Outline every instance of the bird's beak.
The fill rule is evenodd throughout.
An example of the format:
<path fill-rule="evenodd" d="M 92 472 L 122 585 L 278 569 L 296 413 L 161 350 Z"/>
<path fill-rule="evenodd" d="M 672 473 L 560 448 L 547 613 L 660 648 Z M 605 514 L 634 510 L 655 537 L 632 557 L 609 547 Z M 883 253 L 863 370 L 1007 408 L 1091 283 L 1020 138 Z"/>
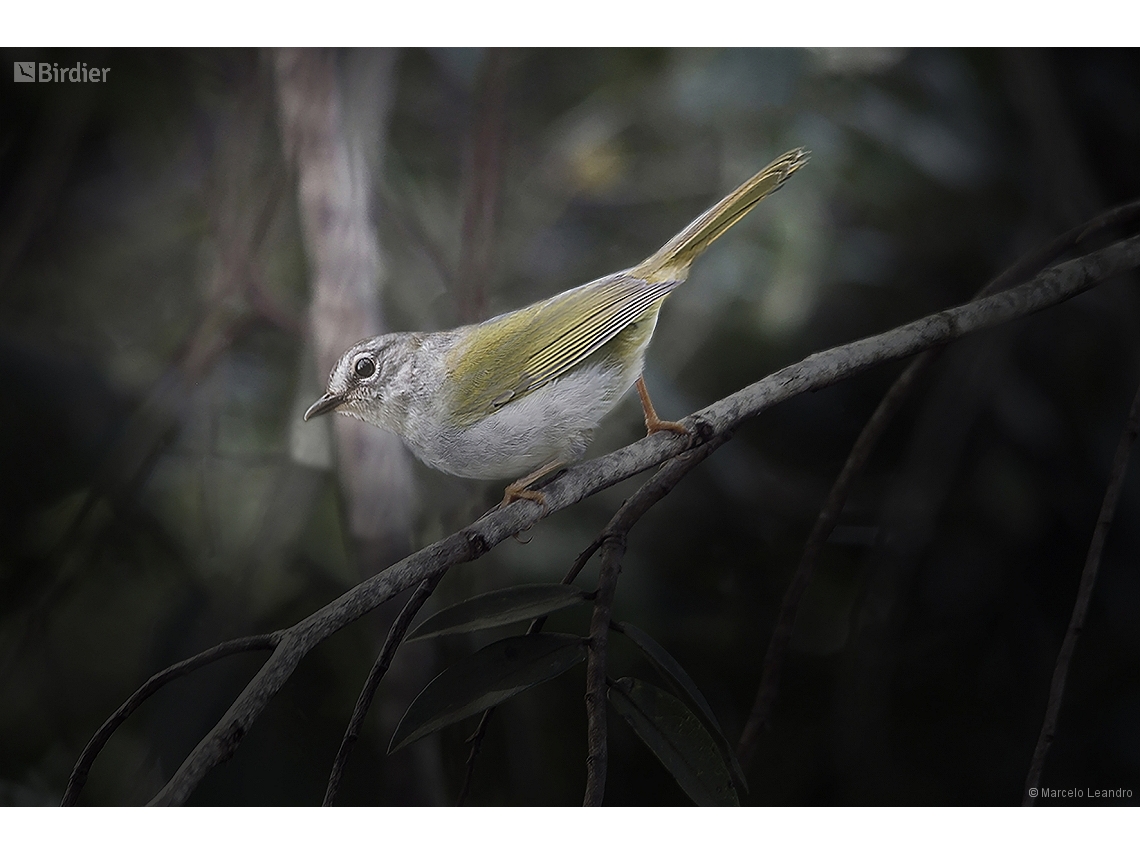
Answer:
<path fill-rule="evenodd" d="M 303 418 L 306 422 L 311 418 L 317 416 L 333 411 L 345 401 L 344 396 L 339 394 L 328 392 L 311 405 L 305 413 Z"/>

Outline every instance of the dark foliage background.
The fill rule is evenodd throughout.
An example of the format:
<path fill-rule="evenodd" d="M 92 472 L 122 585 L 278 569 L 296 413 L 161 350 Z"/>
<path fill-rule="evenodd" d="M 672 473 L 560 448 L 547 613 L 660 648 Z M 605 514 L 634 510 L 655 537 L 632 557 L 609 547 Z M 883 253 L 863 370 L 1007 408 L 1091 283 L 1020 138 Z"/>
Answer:
<path fill-rule="evenodd" d="M 283 155 L 271 53 L 251 50 L 4 50 L 4 60 L 110 66 L 107 84 L 3 84 L 0 144 L 0 804 L 57 803 L 76 755 L 104 718 L 153 671 L 224 639 L 291 624 L 386 562 L 475 519 L 503 486 L 459 481 L 415 465 L 390 501 L 409 511 L 402 542 L 363 544 L 350 527 L 327 422 L 299 423 L 328 370 L 305 345 L 309 282 L 293 169 Z M 391 329 L 438 329 L 524 304 L 641 260 L 718 196 L 788 147 L 812 148 L 812 163 L 712 249 L 665 307 L 648 359 L 647 380 L 666 419 L 689 412 L 810 353 L 963 301 L 1020 254 L 1105 207 L 1140 197 L 1140 57 L 1136 51 L 866 50 L 407 50 L 339 52 L 335 60 L 356 155 L 369 160 L 385 322 Z M 1015 804 L 1021 792 L 1115 444 L 1140 374 L 1140 305 L 1134 281 L 1115 281 L 1061 307 L 953 345 L 902 413 L 850 500 L 801 613 L 774 718 L 750 774 L 752 804 Z M 652 633 L 689 670 L 734 740 L 750 708 L 776 610 L 820 504 L 860 428 L 900 368 L 896 364 L 773 409 L 710 459 L 633 531 L 614 613 Z M 1042 784 L 1140 790 L 1140 477 L 1128 478 Z M 210 774 L 193 798 L 197 804 L 318 804 L 341 733 L 393 610 L 385 608 L 324 645 L 300 669 L 229 763 Z M 506 704 L 494 718 L 471 791 L 474 804 L 577 804 L 586 777 L 581 667 Z M 340 803 L 450 803 L 459 787 L 472 721 L 388 758 L 384 750 L 404 706 L 441 667 L 492 638 L 492 634 L 403 650 L 348 766 Z M 257 668 L 256 653 L 204 669 L 155 696 L 116 734 L 96 764 L 83 801 L 113 805 L 149 800 Z M 624 485 L 540 524 L 526 546 L 511 542 L 447 577 L 427 610 L 509 583 L 557 580 L 636 484 Z M 684 795 L 616 715 L 612 717 L 608 804 L 685 804 Z M 637 439 L 642 426 L 636 400 L 625 400 L 595 439 L 594 453 Z M 652 678 L 650 669 L 616 637 L 610 672 Z M 384 100 L 383 121 L 357 134 L 355 106 Z M 586 632 L 585 609 L 557 616 L 550 628 Z"/>

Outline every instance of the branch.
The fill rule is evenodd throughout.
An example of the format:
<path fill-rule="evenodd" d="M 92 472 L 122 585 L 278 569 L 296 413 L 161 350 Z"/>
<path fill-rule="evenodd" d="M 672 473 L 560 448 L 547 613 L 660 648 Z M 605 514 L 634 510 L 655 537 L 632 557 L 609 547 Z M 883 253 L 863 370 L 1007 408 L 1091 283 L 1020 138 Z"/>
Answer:
<path fill-rule="evenodd" d="M 1131 449 L 1140 431 L 1140 387 L 1131 405 L 1127 423 L 1118 443 L 1099 517 L 1092 536 L 1069 625 L 1058 656 L 1051 682 L 1048 705 L 1027 778 L 1022 806 L 1031 806 L 1036 803 L 1038 788 L 1048 752 L 1052 744 L 1069 670 L 1077 641 L 1083 629 L 1093 591 L 1108 530 L 1112 523 L 1122 490 Z"/>
<path fill-rule="evenodd" d="M 1044 271 L 1032 281 L 1007 291 L 940 312 L 880 334 L 814 354 L 698 412 L 691 418 L 715 431 L 723 430 L 803 392 L 821 389 L 876 365 L 953 341 L 969 333 L 1000 325 L 1060 303 L 1088 290 L 1105 280 L 1140 266 L 1140 237 L 1134 237 Z"/>
<path fill-rule="evenodd" d="M 422 581 L 411 598 L 404 606 L 392 625 L 380 652 L 362 688 L 332 767 L 322 806 L 331 806 L 337 794 L 345 765 L 352 747 L 358 738 L 361 726 L 381 681 L 387 672 L 397 649 L 404 638 L 414 617 L 433 593 L 443 574 Z"/>
<path fill-rule="evenodd" d="M 156 804 L 183 804 L 209 770 L 226 760 L 299 663 L 318 643 L 399 593 L 455 565 L 474 560 L 511 535 L 534 525 L 538 520 L 662 462 L 680 452 L 687 442 L 684 438 L 660 432 L 604 456 L 577 464 L 544 488 L 545 506 L 523 500 L 493 511 L 458 532 L 419 551 L 366 580 L 295 625 L 279 632 L 279 643 L 270 658 L 212 730 L 199 743 L 152 802 Z M 946 310 L 886 332 L 812 355 L 693 414 L 686 421 L 696 443 L 705 443 L 774 405 L 802 393 L 826 387 L 889 360 L 904 357 L 1060 303 L 1120 273 L 1140 267 L 1140 238 L 1131 238 L 1046 271 L 1029 283 L 995 296 Z"/>
<path fill-rule="evenodd" d="M 474 772 L 474 766 L 492 716 L 497 707 L 491 707 L 483 713 L 475 730 L 467 740 L 471 745 L 465 768 L 464 778 L 456 802 L 456 806 L 463 806 L 469 794 Z M 567 586 L 575 580 L 588 561 L 602 545 L 600 535 L 580 553 L 571 568 L 563 578 L 560 583 Z M 525 634 L 530 635 L 540 632 L 546 621 L 547 615 L 533 619 Z"/>
<path fill-rule="evenodd" d="M 622 505 L 595 542 L 602 543 L 601 572 L 591 622 L 585 695 L 588 721 L 587 744 L 587 781 L 583 806 L 600 806 L 603 800 L 607 769 L 606 657 L 612 607 L 629 531 L 649 509 L 666 496 L 685 476 L 732 436 L 725 431 L 702 445 L 668 462 Z"/>
<path fill-rule="evenodd" d="M 91 766 L 99 753 L 119 726 L 146 700 L 169 682 L 232 654 L 256 650 L 273 650 L 279 640 L 277 632 L 229 640 L 169 667 L 152 676 L 118 708 L 95 733 L 77 760 L 61 802 L 61 806 L 74 806 L 88 778 Z"/>
<path fill-rule="evenodd" d="M 561 583 L 568 586 L 575 580 L 588 561 L 610 538 L 619 533 L 623 538 L 649 508 L 665 497 L 686 474 L 732 437 L 730 432 L 725 432 L 692 450 L 670 461 L 626 501 L 603 530 L 578 556 Z M 492 707 L 484 712 L 476 729 L 468 740 L 472 745 L 468 759 L 463 783 L 456 803 L 459 807 L 464 804 L 469 793 L 475 763 L 492 714 L 497 707 Z M 604 645 L 609 623 L 603 625 L 595 623 L 598 612 L 596 607 L 591 625 L 591 651 L 596 637 L 603 639 L 598 644 Z M 534 619 L 527 631 L 528 635 L 540 632 L 546 620 L 544 616 Z M 613 599 L 612 592 L 606 597 L 600 590 L 596 601 L 604 602 L 607 616 Z M 603 666 L 598 673 L 604 688 L 605 670 Z M 605 589 L 605 579 L 600 579 L 599 589 Z M 595 637 L 595 629 L 601 625 L 601 634 Z M 596 803 L 600 803 L 601 797 L 599 792 Z M 604 562 L 602 576 L 606 573 Z"/>
<path fill-rule="evenodd" d="M 754 757 L 760 735 L 768 723 L 779 687 L 780 678 L 802 599 L 812 581 L 818 557 L 836 525 L 843 509 L 851 486 L 862 470 L 882 435 L 918 381 L 935 362 L 942 350 L 941 346 L 927 351 L 913 359 L 885 395 L 858 437 L 819 514 L 807 541 L 799 563 L 784 595 L 775 627 L 765 655 L 761 680 L 752 709 L 737 746 L 737 755 L 743 769 L 747 769 Z"/>
<path fill-rule="evenodd" d="M 794 574 L 783 597 L 775 627 L 765 655 L 760 685 L 737 747 L 738 760 L 746 770 L 754 757 L 760 735 L 768 724 L 779 688 L 779 682 L 802 599 L 811 583 L 820 554 L 838 522 L 852 485 L 862 471 L 886 429 L 920 380 L 940 356 L 943 345 L 926 351 L 914 359 L 892 385 L 857 438 L 819 513 Z M 1139 200 L 1107 211 L 1089 221 L 1068 231 L 1025 255 L 982 288 L 974 297 L 978 300 L 1018 284 L 1078 245 L 1115 227 L 1131 224 L 1140 217 Z"/>
<path fill-rule="evenodd" d="M 608 765 L 606 691 L 606 655 L 611 612 L 627 540 L 625 531 L 610 532 L 605 538 L 602 550 L 599 587 L 592 614 L 589 639 L 585 696 L 587 719 L 587 754 L 586 761 L 587 781 L 582 806 L 602 806 Z"/>

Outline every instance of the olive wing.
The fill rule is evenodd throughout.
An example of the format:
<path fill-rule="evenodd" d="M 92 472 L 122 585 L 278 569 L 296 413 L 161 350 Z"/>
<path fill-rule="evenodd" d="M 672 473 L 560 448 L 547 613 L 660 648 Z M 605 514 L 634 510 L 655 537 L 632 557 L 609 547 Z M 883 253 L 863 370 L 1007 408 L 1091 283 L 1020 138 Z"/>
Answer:
<path fill-rule="evenodd" d="M 459 425 L 470 425 L 496 410 L 565 374 L 643 316 L 680 284 L 680 280 L 646 281 L 622 271 L 469 328 L 448 356 L 447 366 L 453 410 Z"/>

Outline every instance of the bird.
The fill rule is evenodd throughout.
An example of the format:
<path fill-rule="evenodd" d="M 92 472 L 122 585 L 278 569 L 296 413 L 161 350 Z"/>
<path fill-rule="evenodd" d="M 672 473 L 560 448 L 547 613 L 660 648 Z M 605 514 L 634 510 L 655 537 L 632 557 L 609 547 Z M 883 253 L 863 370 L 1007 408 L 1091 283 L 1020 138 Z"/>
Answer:
<path fill-rule="evenodd" d="M 325 393 L 304 412 L 304 421 L 335 411 L 398 434 L 416 457 L 429 466 L 455 476 L 474 479 L 516 479 L 505 489 L 501 507 L 523 498 L 545 504 L 544 493 L 531 488 L 537 481 L 583 457 L 597 425 L 631 387 L 637 386 L 648 435 L 663 430 L 688 435 L 685 426 L 657 416 L 641 373 L 663 300 L 687 279 L 691 265 L 712 243 L 808 162 L 810 152 L 798 147 L 778 157 L 698 217 L 641 263 L 488 320 L 444 331 L 388 333 L 360 341 L 344 352 L 330 373 Z"/>

